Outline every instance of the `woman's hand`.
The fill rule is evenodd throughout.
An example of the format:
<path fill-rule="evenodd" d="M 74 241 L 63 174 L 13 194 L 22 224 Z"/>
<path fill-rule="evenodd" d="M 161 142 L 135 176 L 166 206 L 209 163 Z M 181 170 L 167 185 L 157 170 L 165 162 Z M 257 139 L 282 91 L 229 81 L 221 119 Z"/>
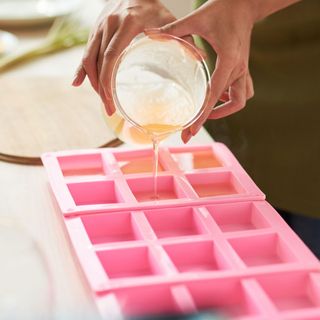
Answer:
<path fill-rule="evenodd" d="M 217 54 L 217 58 L 215 68 L 211 78 L 211 94 L 205 111 L 201 117 L 189 128 L 185 129 L 182 134 L 182 138 L 184 142 L 188 141 L 192 135 L 196 134 L 207 119 L 216 119 L 227 116 L 240 110 L 245 106 L 247 100 L 251 98 L 254 94 L 253 84 L 248 67 L 251 34 L 254 23 L 259 20 L 290 5 L 300 1 L 301 0 L 208 0 L 208 2 L 186 17 L 161 28 L 160 31 L 180 37 L 192 34 L 197 34 L 206 40 L 212 47 Z M 215 108 L 214 107 L 219 100 L 224 103 Z"/>
<path fill-rule="evenodd" d="M 202 125 L 208 118 L 213 119 L 217 119 L 231 114 L 242 109 L 245 105 L 247 100 L 251 98 L 254 94 L 253 85 L 248 66 L 251 33 L 255 19 L 254 10 L 256 9 L 251 5 L 251 1 L 243 0 L 211 0 L 192 13 L 182 19 L 176 21 L 160 28 L 161 32 L 168 33 L 178 37 L 182 37 L 191 34 L 197 34 L 206 40 L 212 47 L 217 55 L 216 65 L 211 80 L 211 92 L 206 109 L 201 117 L 189 128 L 185 129 L 182 135 L 183 142 L 185 142 L 198 132 Z M 220 99 L 223 103 L 214 109 L 213 108 Z"/>
<path fill-rule="evenodd" d="M 115 108 L 112 97 L 111 81 L 112 71 L 118 57 L 136 35 L 142 32 L 146 29 L 158 28 L 176 20 L 176 18 L 163 6 L 159 0 L 109 0 L 104 10 L 101 14 L 91 35 L 84 56 L 75 76 L 73 83 L 74 86 L 80 86 L 87 75 L 92 86 L 100 96 L 105 106 L 107 112 L 110 116 L 115 110 Z"/>

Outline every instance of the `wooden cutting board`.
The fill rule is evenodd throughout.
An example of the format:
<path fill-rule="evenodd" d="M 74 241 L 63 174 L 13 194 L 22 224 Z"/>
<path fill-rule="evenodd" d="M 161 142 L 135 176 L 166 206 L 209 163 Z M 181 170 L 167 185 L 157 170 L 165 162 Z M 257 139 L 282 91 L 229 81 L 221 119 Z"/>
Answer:
<path fill-rule="evenodd" d="M 88 83 L 76 89 L 72 87 L 70 79 L 59 77 L 34 77 L 0 76 L 0 159 L 3 160 L 28 164 L 34 164 L 39 163 L 39 156 L 45 152 L 69 149 L 94 148 L 104 145 L 116 146 L 121 143 L 107 126 L 100 100 Z"/>

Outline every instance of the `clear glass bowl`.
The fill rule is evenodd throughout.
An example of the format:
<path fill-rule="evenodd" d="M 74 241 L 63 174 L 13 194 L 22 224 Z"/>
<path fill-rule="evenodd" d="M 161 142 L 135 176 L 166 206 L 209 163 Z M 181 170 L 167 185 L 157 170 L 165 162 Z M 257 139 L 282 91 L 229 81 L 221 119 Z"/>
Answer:
<path fill-rule="evenodd" d="M 117 110 L 111 117 L 107 116 L 107 122 L 109 126 L 121 140 L 133 144 L 151 143 L 152 137 L 156 135 L 162 139 L 170 134 L 184 129 L 197 120 L 203 111 L 207 102 L 210 84 L 210 78 L 208 69 L 202 56 L 194 46 L 182 39 L 165 34 L 138 35 L 122 53 L 115 64 L 112 76 L 113 99 Z"/>

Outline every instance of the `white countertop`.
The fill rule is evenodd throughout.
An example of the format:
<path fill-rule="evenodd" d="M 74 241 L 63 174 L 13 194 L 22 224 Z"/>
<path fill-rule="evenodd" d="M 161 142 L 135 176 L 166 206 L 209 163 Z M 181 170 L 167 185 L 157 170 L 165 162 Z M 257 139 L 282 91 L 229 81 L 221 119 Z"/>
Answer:
<path fill-rule="evenodd" d="M 4 248 L 12 267 L 4 268 L 3 259 L 0 266 L 0 301 L 9 300 L 17 314 L 24 312 L 23 306 L 29 311 L 37 304 L 48 314 L 45 319 L 88 319 L 99 318 L 88 287 L 70 247 L 59 210 L 50 192 L 44 167 L 18 165 L 0 162 L 0 227 L 9 220 L 20 225 L 22 229 L 17 229 L 19 236 L 13 235 L 14 239 L 4 236 L 0 237 L 0 253 Z M 13 75 L 70 75 L 71 80 L 84 48 L 74 48 L 67 51 L 49 56 L 27 65 L 17 68 L 9 73 Z M 101 1 L 88 1 L 82 11 L 94 17 L 100 9 Z M 197 136 L 192 139 L 190 143 L 204 144 L 212 142 L 211 138 L 203 128 Z M 48 271 L 44 271 L 42 260 L 36 258 L 38 250 L 33 245 L 29 246 L 24 232 L 26 232 L 35 240 L 47 267 Z M 24 42 L 37 41 L 38 36 L 44 32 L 23 32 L 19 34 Z M 182 144 L 180 137 L 176 134 L 166 141 L 165 144 L 176 145 Z M 17 291 L 9 292 L 1 286 L 1 282 L 5 279 Z M 16 305 L 20 297 L 24 297 L 23 305 Z M 29 318 L 36 319 L 41 318 L 34 314 Z M 20 318 L 27 319 L 26 315 Z M 51 297 L 47 298 L 50 293 Z"/>

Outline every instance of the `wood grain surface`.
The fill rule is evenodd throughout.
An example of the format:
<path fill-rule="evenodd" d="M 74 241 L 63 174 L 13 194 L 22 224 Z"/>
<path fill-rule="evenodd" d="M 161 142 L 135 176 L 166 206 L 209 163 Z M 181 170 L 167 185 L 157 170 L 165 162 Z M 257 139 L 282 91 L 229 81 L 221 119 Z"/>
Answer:
<path fill-rule="evenodd" d="M 0 80 L 0 154 L 16 157 L 22 157 L 35 158 L 45 152 L 67 149 L 95 148 L 107 144 L 115 139 L 113 132 L 108 128 L 104 120 L 105 115 L 98 96 L 88 84 L 78 88 L 71 87 L 70 78 L 55 76 L 30 77 L 2 76 Z"/>
<path fill-rule="evenodd" d="M 95 147 L 108 141 L 112 136 L 101 115 L 100 101 L 89 86 L 81 88 L 71 88 L 70 83 L 83 54 L 84 47 L 78 47 L 41 58 L 0 75 L 0 152 L 11 152 L 17 155 L 37 156 L 42 152 L 55 149 L 71 149 Z M 52 286 L 52 308 L 45 319 L 60 320 L 69 319 L 85 320 L 100 319 L 93 301 L 91 292 L 72 249 L 62 221 L 61 213 L 48 185 L 47 175 L 43 167 L 21 165 L 0 161 L 0 223 L 7 218 L 14 219 L 23 227 L 38 244 L 50 271 L 50 282 Z M 83 1 L 81 12 L 85 18 L 93 23 L 105 4 L 103 0 Z M 15 34 L 19 37 L 22 46 L 28 46 L 39 40 L 46 32 L 42 30 L 20 30 Z M 205 130 L 201 129 L 199 133 L 191 139 L 190 144 L 200 144 L 211 143 L 212 140 Z M 171 146 L 182 144 L 179 134 L 176 134 L 163 143 Z M 39 270 L 35 269 L 31 279 L 39 279 Z M 15 280 L 14 271 L 6 276 Z M 28 300 L 33 303 L 34 297 L 30 295 Z M 127 148 L 133 146 L 123 145 L 120 148 Z M 10 249 L 10 243 L 4 243 Z M 51 97 L 50 104 L 47 98 Z"/>

